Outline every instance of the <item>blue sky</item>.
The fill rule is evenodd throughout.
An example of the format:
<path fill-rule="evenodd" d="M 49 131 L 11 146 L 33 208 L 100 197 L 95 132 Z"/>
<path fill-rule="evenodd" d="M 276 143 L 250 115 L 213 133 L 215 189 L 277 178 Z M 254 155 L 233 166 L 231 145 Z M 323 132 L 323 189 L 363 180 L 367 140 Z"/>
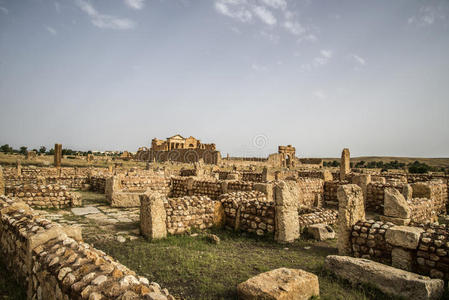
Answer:
<path fill-rule="evenodd" d="M 214 0 L 0 0 L 0 144 L 35 147 L 61 142 L 63 147 L 87 150 L 135 150 L 140 146 L 148 146 L 152 137 L 164 138 L 177 133 L 196 136 L 204 142 L 214 142 L 224 155 L 263 156 L 277 151 L 277 145 L 293 144 L 299 157 L 337 157 L 343 147 L 349 147 L 352 155 L 371 155 L 449 157 L 449 0 L 382 0 L 370 1 L 348 0 Z"/>

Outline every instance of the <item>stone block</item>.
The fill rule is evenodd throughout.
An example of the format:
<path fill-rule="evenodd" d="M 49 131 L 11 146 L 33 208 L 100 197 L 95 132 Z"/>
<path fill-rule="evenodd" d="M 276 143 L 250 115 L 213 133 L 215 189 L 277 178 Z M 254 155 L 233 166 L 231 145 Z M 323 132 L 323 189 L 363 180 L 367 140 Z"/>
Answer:
<path fill-rule="evenodd" d="M 350 153 L 348 148 L 344 148 L 342 152 L 340 164 L 340 180 L 343 181 L 346 179 L 346 175 L 350 173 Z"/>
<path fill-rule="evenodd" d="M 440 299 L 444 291 L 444 284 L 443 280 L 430 278 L 382 264 L 365 259 L 342 256 L 331 255 L 326 257 L 325 264 L 325 268 L 336 274 L 337 276 L 355 284 L 363 283 L 372 285 L 387 295 L 409 299 L 423 300 L 432 299 Z"/>
<path fill-rule="evenodd" d="M 136 193 L 128 192 L 113 192 L 111 198 L 111 207 L 139 207 L 140 203 L 140 199 L 139 196 L 143 193 L 139 193 L 135 192 Z"/>
<path fill-rule="evenodd" d="M 403 226 L 405 226 L 409 224 L 411 220 L 410 218 L 406 219 L 400 218 L 391 217 L 380 215 L 379 217 L 381 221 L 386 222 L 390 222 L 396 225 Z"/>
<path fill-rule="evenodd" d="M 411 211 L 409 205 L 404 197 L 397 189 L 393 188 L 386 188 L 384 192 L 384 215 L 390 217 L 398 218 L 409 219 L 411 215 Z"/>
<path fill-rule="evenodd" d="M 167 234 L 166 215 L 166 211 L 164 205 L 164 196 L 159 193 L 151 192 L 140 195 L 141 208 L 140 209 L 140 226 L 141 234 L 146 237 L 153 239 L 161 238 L 165 238 Z"/>
<path fill-rule="evenodd" d="M 335 231 L 329 225 L 323 224 L 315 224 L 307 227 L 307 231 L 315 240 L 322 241 L 335 238 Z"/>
<path fill-rule="evenodd" d="M 279 268 L 274 270 L 263 273 L 251 278 L 237 286 L 238 298 L 242 300 L 270 299 L 301 300 L 306 300 L 314 296 L 319 296 L 319 286 L 318 277 L 311 273 L 298 269 Z"/>
<path fill-rule="evenodd" d="M 402 247 L 408 249 L 417 249 L 419 242 L 420 236 L 424 231 L 424 229 L 415 227 L 405 226 L 393 226 L 387 230 L 385 234 L 385 238 L 386 242 L 394 246 Z"/>
<path fill-rule="evenodd" d="M 391 252 L 392 258 L 392 266 L 403 270 L 412 271 L 413 263 L 413 255 L 412 251 L 397 247 L 392 249 L 392 254 Z"/>
<path fill-rule="evenodd" d="M 359 221 L 363 221 L 365 218 L 365 212 L 362 189 L 358 186 L 354 184 L 349 184 L 340 186 L 337 191 L 337 196 L 339 201 L 338 226 L 338 240 L 337 242 L 339 254 L 348 255 L 352 253 L 351 236 L 352 226 L 356 224 Z"/>

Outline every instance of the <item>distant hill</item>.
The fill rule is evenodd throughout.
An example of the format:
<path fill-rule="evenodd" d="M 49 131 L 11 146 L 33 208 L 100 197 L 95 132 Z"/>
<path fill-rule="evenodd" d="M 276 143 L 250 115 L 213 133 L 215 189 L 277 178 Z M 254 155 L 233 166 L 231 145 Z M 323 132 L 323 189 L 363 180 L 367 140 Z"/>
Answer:
<path fill-rule="evenodd" d="M 363 161 L 367 162 L 376 161 L 382 161 L 386 163 L 397 160 L 399 163 L 403 163 L 407 164 L 412 163 L 415 161 L 421 162 L 433 167 L 449 167 L 449 158 L 424 158 L 418 157 L 420 158 L 408 157 L 400 157 L 378 156 L 363 156 L 359 157 L 351 157 L 351 162 L 358 163 L 356 162 Z M 340 158 L 323 158 L 323 161 L 327 162 L 337 160 L 335 161 L 340 161 Z"/>

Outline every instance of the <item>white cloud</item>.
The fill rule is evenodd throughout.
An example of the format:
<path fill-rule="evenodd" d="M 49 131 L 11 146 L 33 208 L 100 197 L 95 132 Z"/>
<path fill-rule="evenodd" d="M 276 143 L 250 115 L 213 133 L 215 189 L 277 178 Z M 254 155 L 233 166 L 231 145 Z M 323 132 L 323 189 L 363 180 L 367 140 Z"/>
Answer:
<path fill-rule="evenodd" d="M 58 2 L 54 2 L 55 9 L 59 14 L 61 12 L 60 3 Z"/>
<path fill-rule="evenodd" d="M 268 70 L 268 67 L 264 65 L 260 65 L 255 63 L 254 62 L 251 66 L 252 69 L 259 72 L 264 72 Z"/>
<path fill-rule="evenodd" d="M 131 29 L 135 27 L 135 22 L 131 20 L 124 18 L 119 18 L 114 16 L 102 14 L 97 11 L 91 4 L 83 0 L 77 0 L 76 3 L 80 8 L 83 11 L 89 16 L 91 21 L 94 26 L 104 29 L 115 29 L 122 30 Z"/>
<path fill-rule="evenodd" d="M 9 10 L 5 7 L 1 7 L 0 5 L 0 11 L 5 14 L 8 14 L 9 12 Z"/>
<path fill-rule="evenodd" d="M 412 16 L 408 18 L 407 22 L 412 25 L 416 25 L 422 27 L 429 26 L 434 24 L 438 21 L 446 19 L 445 13 L 442 12 L 443 8 L 440 6 L 427 6 L 425 7 L 421 7 L 416 16 Z"/>
<path fill-rule="evenodd" d="M 351 56 L 359 65 L 364 66 L 366 65 L 366 60 L 363 58 L 355 54 L 352 54 Z"/>
<path fill-rule="evenodd" d="M 125 4 L 130 7 L 134 9 L 139 10 L 143 8 L 144 6 L 144 0 L 125 0 Z"/>
<path fill-rule="evenodd" d="M 320 53 L 320 55 L 314 58 L 313 61 L 313 65 L 317 67 L 318 66 L 322 66 L 327 64 L 333 56 L 333 52 L 330 50 L 321 50 Z"/>
<path fill-rule="evenodd" d="M 289 21 L 285 21 L 283 25 L 286 30 L 295 35 L 301 35 L 305 33 L 306 31 L 306 29 L 298 22 L 287 20 Z"/>
<path fill-rule="evenodd" d="M 286 9 L 287 7 L 287 2 L 284 0 L 262 0 L 263 3 L 268 6 L 277 9 Z"/>
<path fill-rule="evenodd" d="M 319 99 L 322 100 L 327 98 L 327 96 L 323 91 L 319 90 L 318 90 L 314 92 L 313 95 L 314 97 Z"/>
<path fill-rule="evenodd" d="M 309 34 L 302 36 L 298 38 L 297 42 L 300 43 L 303 41 L 306 41 L 315 42 L 319 39 L 316 36 L 316 35 L 309 33 Z"/>
<path fill-rule="evenodd" d="M 262 31 L 261 30 L 260 35 L 263 37 L 276 44 L 277 43 L 278 43 L 280 38 L 279 35 L 264 31 Z"/>
<path fill-rule="evenodd" d="M 248 22 L 252 20 L 252 13 L 242 5 L 242 1 L 236 0 L 221 0 L 215 2 L 215 9 L 220 13 L 224 15 L 238 20 L 242 22 Z"/>
<path fill-rule="evenodd" d="M 49 33 L 53 35 L 57 35 L 57 31 L 52 27 L 48 26 L 45 26 L 45 28 Z"/>
<path fill-rule="evenodd" d="M 253 9 L 254 14 L 262 21 L 267 24 L 273 26 L 271 25 L 275 25 L 277 22 L 277 21 L 273 14 L 269 10 L 262 6 L 255 6 Z"/>

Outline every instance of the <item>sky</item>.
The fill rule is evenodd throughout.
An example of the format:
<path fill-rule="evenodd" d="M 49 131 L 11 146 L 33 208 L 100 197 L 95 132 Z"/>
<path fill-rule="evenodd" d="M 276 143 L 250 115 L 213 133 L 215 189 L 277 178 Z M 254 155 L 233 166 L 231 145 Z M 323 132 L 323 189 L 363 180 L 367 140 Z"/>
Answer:
<path fill-rule="evenodd" d="M 196 137 L 204 143 L 215 143 L 222 155 L 260 157 L 276 152 L 278 145 L 294 145 L 298 157 L 339 157 L 343 148 L 348 147 L 352 156 L 371 156 L 449 157 L 449 1 L 443 0 L 108 0 L 0 0 L 0 144 L 38 148 L 41 144 L 51 148 L 57 141 L 67 148 L 81 150 L 121 150 L 136 151 L 139 146 L 149 146 L 152 137 L 163 139 L 176 134 Z"/>

